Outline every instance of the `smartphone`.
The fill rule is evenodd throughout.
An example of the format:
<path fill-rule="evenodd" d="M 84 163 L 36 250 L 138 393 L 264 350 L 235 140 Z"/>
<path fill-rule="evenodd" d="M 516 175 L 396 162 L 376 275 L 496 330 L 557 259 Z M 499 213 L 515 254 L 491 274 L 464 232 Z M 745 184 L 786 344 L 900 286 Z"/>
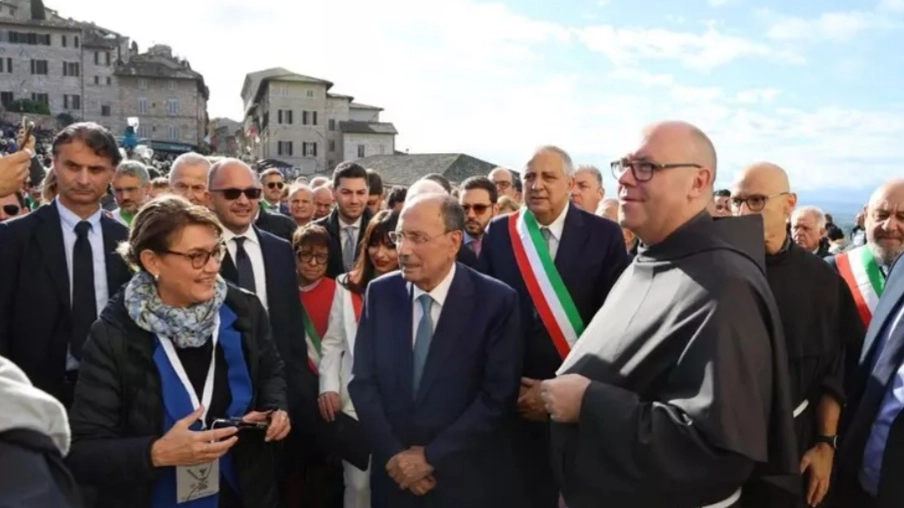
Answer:
<path fill-rule="evenodd" d="M 22 120 L 21 129 L 23 130 L 24 134 L 22 138 L 22 142 L 18 149 L 20 151 L 24 150 L 28 144 L 29 139 L 33 136 L 33 132 L 35 127 L 35 123 L 28 120 L 27 116 L 23 115 Z"/>
<path fill-rule="evenodd" d="M 269 423 L 263 422 L 244 422 L 241 418 L 235 417 L 236 418 L 215 419 L 210 429 L 214 429 L 230 427 L 236 427 L 240 430 L 260 430 L 265 431 L 269 428 Z"/>

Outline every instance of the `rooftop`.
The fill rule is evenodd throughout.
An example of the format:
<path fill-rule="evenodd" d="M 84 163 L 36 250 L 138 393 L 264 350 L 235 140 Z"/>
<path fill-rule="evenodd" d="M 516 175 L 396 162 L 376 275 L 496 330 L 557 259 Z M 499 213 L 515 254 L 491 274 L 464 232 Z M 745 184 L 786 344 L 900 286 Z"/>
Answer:
<path fill-rule="evenodd" d="M 383 111 L 383 108 L 382 108 L 375 106 L 368 105 L 360 103 L 353 102 L 348 106 L 352 109 L 363 109 L 370 110 Z"/>
<path fill-rule="evenodd" d="M 246 103 L 246 116 L 260 100 L 266 85 L 271 81 L 280 81 L 303 82 L 319 84 L 325 85 L 327 89 L 332 87 L 333 83 L 329 81 L 314 77 L 298 74 L 281 67 L 277 67 L 246 74 L 241 94 Z"/>
<path fill-rule="evenodd" d="M 372 122 L 350 121 L 339 122 L 340 131 L 344 133 L 369 134 L 389 134 L 396 135 L 398 132 L 392 123 L 386 122 Z"/>
<path fill-rule="evenodd" d="M 354 161 L 366 168 L 371 168 L 377 171 L 383 179 L 384 185 L 409 186 L 427 174 L 435 173 L 442 175 L 454 183 L 459 183 L 472 176 L 486 176 L 496 165 L 469 155 L 460 153 L 448 154 L 408 154 L 380 155 L 370 156 Z"/>

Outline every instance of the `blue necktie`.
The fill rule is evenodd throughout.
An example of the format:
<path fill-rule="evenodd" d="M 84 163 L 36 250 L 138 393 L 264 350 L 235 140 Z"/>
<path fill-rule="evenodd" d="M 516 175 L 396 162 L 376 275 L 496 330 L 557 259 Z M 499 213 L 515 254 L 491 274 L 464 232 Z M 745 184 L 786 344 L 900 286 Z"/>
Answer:
<path fill-rule="evenodd" d="M 431 296 L 427 294 L 423 294 L 417 299 L 422 308 L 422 315 L 417 327 L 414 348 L 414 362 L 413 383 L 414 393 L 416 397 L 428 355 L 433 335 L 433 326 L 431 311 L 433 300 Z"/>
<path fill-rule="evenodd" d="M 235 261 L 238 274 L 238 280 L 239 286 L 251 292 L 256 293 L 256 287 L 255 278 L 252 265 L 249 257 L 243 245 L 247 237 L 235 237 L 234 240 L 236 244 L 236 257 Z"/>

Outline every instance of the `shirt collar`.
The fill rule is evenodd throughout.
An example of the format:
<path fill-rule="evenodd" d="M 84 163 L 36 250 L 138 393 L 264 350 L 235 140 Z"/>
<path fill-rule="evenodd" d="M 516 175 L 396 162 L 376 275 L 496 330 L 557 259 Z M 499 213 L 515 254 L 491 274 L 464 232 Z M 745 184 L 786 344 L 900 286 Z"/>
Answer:
<path fill-rule="evenodd" d="M 76 214 L 63 205 L 57 197 L 54 201 L 60 216 L 61 224 L 66 228 L 73 231 L 76 225 L 83 220 Z M 99 231 L 100 221 L 103 211 L 99 206 L 98 210 L 85 220 L 91 224 L 93 231 L 97 232 Z"/>
<path fill-rule="evenodd" d="M 223 238 L 224 242 L 228 244 L 232 240 L 237 237 L 243 237 L 252 243 L 259 244 L 259 240 L 253 227 L 249 225 L 249 227 L 242 235 L 238 235 L 227 229 L 224 229 Z"/>
<path fill-rule="evenodd" d="M 456 268 L 454 262 L 449 272 L 441 282 L 431 291 L 429 293 L 424 291 L 413 284 L 408 285 L 413 288 L 412 290 L 412 296 L 415 301 L 418 297 L 424 294 L 429 294 L 432 299 L 441 307 L 443 306 L 455 274 Z"/>
<path fill-rule="evenodd" d="M 547 227 L 551 234 L 557 241 L 561 241 L 562 234 L 564 229 L 565 219 L 569 210 L 570 204 L 566 202 L 566 205 L 558 217 L 549 225 L 545 226 L 538 224 L 541 228 L 543 227 Z"/>
<path fill-rule="evenodd" d="M 340 229 L 344 229 L 348 227 L 353 227 L 359 229 L 362 221 L 363 216 L 359 216 L 357 220 L 351 223 L 347 223 L 341 219 L 340 215 L 338 218 Z"/>

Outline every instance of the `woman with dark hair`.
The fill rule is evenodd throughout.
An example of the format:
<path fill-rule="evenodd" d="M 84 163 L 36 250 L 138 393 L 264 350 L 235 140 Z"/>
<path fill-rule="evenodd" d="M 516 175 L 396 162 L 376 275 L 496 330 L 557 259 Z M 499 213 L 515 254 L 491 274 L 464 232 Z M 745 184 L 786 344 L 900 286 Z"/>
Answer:
<path fill-rule="evenodd" d="M 321 345 L 320 376 L 320 411 L 325 420 L 332 422 L 339 411 L 357 420 L 357 415 L 348 393 L 347 387 L 352 373 L 354 342 L 361 310 L 363 295 L 369 283 L 379 276 L 398 269 L 398 256 L 395 245 L 389 238 L 389 234 L 395 230 L 400 212 L 385 210 L 376 214 L 369 222 L 362 240 L 364 246 L 353 269 L 348 273 L 336 277 L 337 287 L 330 312 L 328 326 Z M 369 468 L 364 471 L 343 460 L 345 483 L 344 508 L 370 508 Z"/>
<path fill-rule="evenodd" d="M 84 348 L 70 418 L 73 442 L 68 464 L 79 481 L 97 489 L 97 507 L 174 508 L 269 508 L 279 506 L 273 467 L 273 442 L 283 440 L 290 431 L 282 363 L 271 340 L 268 317 L 257 297 L 228 284 L 219 274 L 224 249 L 221 224 L 211 211 L 176 196 L 163 196 L 145 205 L 134 218 L 128 242 L 121 245 L 121 255 L 137 272 L 120 293 L 112 298 L 92 327 Z"/>

